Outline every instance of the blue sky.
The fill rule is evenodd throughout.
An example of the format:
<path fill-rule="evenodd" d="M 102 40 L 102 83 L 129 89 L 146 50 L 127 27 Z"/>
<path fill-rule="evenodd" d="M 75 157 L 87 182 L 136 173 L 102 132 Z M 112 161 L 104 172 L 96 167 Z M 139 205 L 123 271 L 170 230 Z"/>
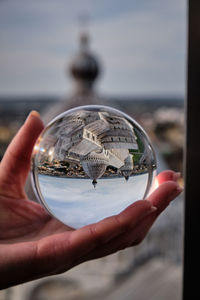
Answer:
<path fill-rule="evenodd" d="M 66 74 L 66 68 L 78 47 L 77 39 L 80 28 L 78 17 L 82 14 L 90 15 L 90 21 L 88 26 L 91 37 L 91 48 L 99 57 L 103 64 L 103 73 L 99 81 L 98 88 L 101 93 L 109 95 L 183 95 L 185 90 L 186 33 L 186 0 L 114 0 L 75 0 L 71 1 L 63 0 L 0 0 L 0 95 L 35 95 L 41 94 L 48 95 L 54 94 L 63 95 L 71 93 L 71 85 L 70 78 Z"/>

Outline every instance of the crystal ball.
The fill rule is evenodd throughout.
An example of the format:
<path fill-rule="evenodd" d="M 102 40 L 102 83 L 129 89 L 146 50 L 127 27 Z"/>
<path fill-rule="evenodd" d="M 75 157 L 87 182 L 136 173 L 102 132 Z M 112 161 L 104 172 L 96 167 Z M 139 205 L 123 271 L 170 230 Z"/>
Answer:
<path fill-rule="evenodd" d="M 81 106 L 67 111 L 59 115 L 49 123 L 42 133 L 34 147 L 32 163 L 32 182 L 34 190 L 38 199 L 51 215 L 72 228 L 78 228 L 96 222 L 105 218 L 119 213 L 135 201 L 146 198 L 151 188 L 156 172 L 156 161 L 155 154 L 148 136 L 138 123 L 132 118 L 121 111 L 105 106 L 90 105 L 88 106 Z"/>

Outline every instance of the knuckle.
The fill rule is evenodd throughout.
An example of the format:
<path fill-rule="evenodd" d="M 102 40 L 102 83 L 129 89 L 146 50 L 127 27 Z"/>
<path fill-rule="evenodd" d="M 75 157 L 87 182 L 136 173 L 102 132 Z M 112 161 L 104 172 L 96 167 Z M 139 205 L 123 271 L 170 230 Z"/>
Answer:
<path fill-rule="evenodd" d="M 92 244 L 94 245 L 92 245 L 94 248 L 101 245 L 102 243 L 103 245 L 103 238 L 97 233 L 96 226 L 94 225 L 90 226 L 89 225 L 89 229 L 88 227 L 91 237 L 92 237 L 91 241 L 92 239 Z"/>
<path fill-rule="evenodd" d="M 125 232 L 130 230 L 131 228 L 131 224 L 128 222 L 122 221 L 119 215 L 115 215 L 115 217 L 114 215 L 115 221 L 120 229 L 121 229 L 121 232 Z"/>

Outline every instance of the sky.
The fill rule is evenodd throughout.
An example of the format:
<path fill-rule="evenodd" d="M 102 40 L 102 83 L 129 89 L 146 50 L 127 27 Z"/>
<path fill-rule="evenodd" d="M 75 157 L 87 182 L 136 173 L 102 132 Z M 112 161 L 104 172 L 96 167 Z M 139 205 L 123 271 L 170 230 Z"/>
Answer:
<path fill-rule="evenodd" d="M 89 16 L 87 28 L 91 38 L 91 49 L 97 56 L 102 64 L 102 73 L 97 86 L 99 93 L 116 96 L 128 96 L 177 95 L 183 96 L 185 91 L 186 39 L 186 0 L 100 0 L 56 0 L 0 0 L 0 95 L 65 95 L 71 92 L 71 82 L 67 70 L 67 66 L 78 49 L 78 38 L 81 28 L 79 17 L 85 15 Z"/>
<path fill-rule="evenodd" d="M 106 217 L 119 213 L 134 202 L 143 198 L 146 188 L 148 175 L 144 174 L 130 177 L 127 183 L 124 178 L 119 178 L 99 179 L 96 188 L 94 189 L 91 179 L 82 179 L 64 178 L 42 175 L 39 174 L 38 179 L 42 195 L 49 211 L 56 217 L 64 223 L 74 228 L 78 228 L 98 221 Z"/>

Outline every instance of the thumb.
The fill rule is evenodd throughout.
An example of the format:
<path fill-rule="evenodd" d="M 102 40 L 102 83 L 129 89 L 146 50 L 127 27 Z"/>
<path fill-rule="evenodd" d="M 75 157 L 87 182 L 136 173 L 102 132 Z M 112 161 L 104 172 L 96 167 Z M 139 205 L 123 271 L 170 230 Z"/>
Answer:
<path fill-rule="evenodd" d="M 20 129 L 8 147 L 1 162 L 0 167 L 0 187 L 9 188 L 9 186 L 15 186 L 17 191 L 21 189 L 23 190 L 26 179 L 30 168 L 30 164 L 33 147 L 39 135 L 44 127 L 43 123 L 40 119 L 40 115 L 36 111 L 32 111 L 27 118 L 24 124 Z"/>

